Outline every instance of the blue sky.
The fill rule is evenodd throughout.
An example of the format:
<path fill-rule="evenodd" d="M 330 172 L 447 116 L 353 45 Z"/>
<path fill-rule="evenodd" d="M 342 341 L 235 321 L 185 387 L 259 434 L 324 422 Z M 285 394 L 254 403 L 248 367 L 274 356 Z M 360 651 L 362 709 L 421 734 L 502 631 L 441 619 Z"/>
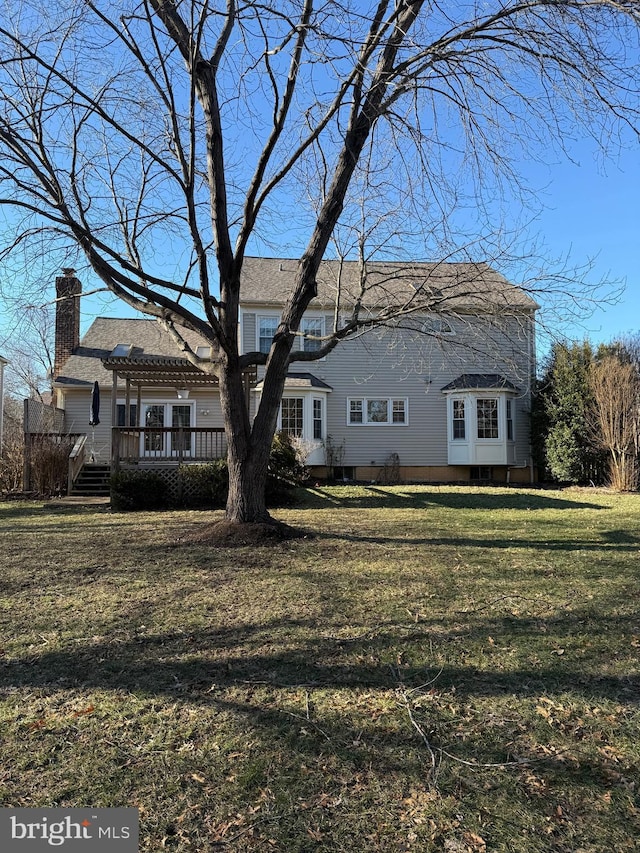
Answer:
<path fill-rule="evenodd" d="M 572 152 L 573 162 L 564 161 L 530 170 L 536 185 L 544 187 L 539 196 L 545 207 L 531 228 L 545 245 L 549 256 L 559 257 L 568 254 L 571 263 L 579 266 L 591 260 L 594 265 L 588 277 L 593 282 L 603 279 L 625 282 L 625 290 L 616 305 L 603 305 L 581 323 L 567 327 L 566 333 L 576 338 L 587 336 L 595 342 L 604 341 L 625 333 L 640 331 L 640 290 L 638 285 L 640 270 L 640 144 L 629 146 L 605 160 L 593 142 L 584 141 L 575 145 Z"/>
<path fill-rule="evenodd" d="M 587 278 L 594 282 L 604 279 L 625 283 L 625 289 L 617 304 L 601 306 L 580 323 L 569 324 L 559 329 L 566 336 L 577 339 L 588 337 L 596 343 L 627 333 L 640 332 L 640 290 L 638 279 L 640 272 L 640 145 L 630 145 L 605 159 L 594 143 L 584 140 L 574 144 L 572 150 L 573 162 L 554 156 L 555 162 L 545 165 L 524 163 L 521 168 L 531 186 L 539 188 L 540 214 L 530 225 L 529 233 L 537 239 L 548 259 L 568 257 L 568 264 L 580 266 L 590 261 L 594 264 Z M 131 310 L 108 294 L 100 294 L 83 299 L 83 332 L 96 315 L 117 316 L 136 316 Z M 89 290 L 100 285 L 83 275 L 83 285 Z M 11 330 L 2 317 L 2 339 Z M 513 218 L 517 219 L 518 211 L 513 209 Z M 49 296 L 53 297 L 53 282 Z"/>

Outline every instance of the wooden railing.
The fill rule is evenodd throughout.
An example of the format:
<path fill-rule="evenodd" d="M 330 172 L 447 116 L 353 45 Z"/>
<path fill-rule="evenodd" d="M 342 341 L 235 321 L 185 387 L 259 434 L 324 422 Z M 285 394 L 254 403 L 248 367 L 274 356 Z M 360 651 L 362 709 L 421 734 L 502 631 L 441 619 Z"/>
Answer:
<path fill-rule="evenodd" d="M 77 437 L 68 459 L 68 475 L 67 494 L 71 494 L 73 486 L 85 462 L 86 456 L 85 446 L 87 438 L 86 433 Z"/>
<path fill-rule="evenodd" d="M 160 462 L 181 463 L 191 461 L 208 461 L 226 457 L 227 448 L 224 428 L 193 427 L 189 428 L 177 427 L 172 428 L 144 427 L 113 427 L 112 432 L 112 466 L 116 471 L 121 463 Z"/>

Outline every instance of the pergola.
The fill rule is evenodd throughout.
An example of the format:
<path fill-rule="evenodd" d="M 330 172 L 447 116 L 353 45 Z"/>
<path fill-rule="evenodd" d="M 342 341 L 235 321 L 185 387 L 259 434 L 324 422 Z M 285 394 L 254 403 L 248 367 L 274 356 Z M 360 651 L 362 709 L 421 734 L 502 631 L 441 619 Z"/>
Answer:
<path fill-rule="evenodd" d="M 119 356 L 111 355 L 101 360 L 105 369 L 112 371 L 111 412 L 112 438 L 112 463 L 117 470 L 119 462 L 119 454 L 116 446 L 119 442 L 119 429 L 117 425 L 117 410 L 119 390 L 122 394 L 122 387 L 120 383 L 124 382 L 125 414 L 124 418 L 125 430 L 129 430 L 131 403 L 137 404 L 137 412 L 141 412 L 143 388 L 173 388 L 180 399 L 181 391 L 204 387 L 215 388 L 219 386 L 218 378 L 211 374 L 203 372 L 186 358 L 144 355 L 140 356 L 129 355 Z M 249 410 L 251 391 L 257 383 L 257 368 L 253 366 L 243 371 L 243 383 L 247 407 Z"/>

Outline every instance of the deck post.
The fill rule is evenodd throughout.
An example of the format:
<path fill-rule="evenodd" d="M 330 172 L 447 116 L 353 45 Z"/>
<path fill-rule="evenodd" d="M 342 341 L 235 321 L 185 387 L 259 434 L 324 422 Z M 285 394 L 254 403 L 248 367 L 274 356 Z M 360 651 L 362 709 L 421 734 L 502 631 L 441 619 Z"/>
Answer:
<path fill-rule="evenodd" d="M 111 411 L 111 461 L 113 474 L 118 472 L 119 468 L 120 451 L 119 442 L 119 435 L 117 427 L 117 371 L 114 369 L 112 373 Z"/>

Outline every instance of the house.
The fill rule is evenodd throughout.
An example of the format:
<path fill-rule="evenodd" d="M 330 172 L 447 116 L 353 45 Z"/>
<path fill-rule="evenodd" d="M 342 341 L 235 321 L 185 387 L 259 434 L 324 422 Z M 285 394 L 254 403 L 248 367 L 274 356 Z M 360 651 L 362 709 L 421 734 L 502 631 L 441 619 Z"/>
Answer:
<path fill-rule="evenodd" d="M 535 301 L 484 264 L 412 264 L 374 263 L 367 266 L 367 296 L 361 299 L 362 268 L 356 262 L 323 262 L 317 278 L 317 294 L 303 319 L 296 348 L 306 352 L 318 350 L 324 338 L 341 325 L 358 298 L 369 317 L 382 305 L 397 304 L 408 312 L 400 324 L 393 319 L 343 342 L 321 360 L 296 362 L 287 376 L 278 427 L 296 438 L 315 477 L 331 473 L 339 478 L 370 481 L 454 482 L 481 479 L 527 483 L 533 476 L 529 432 L 531 390 L 535 369 Z M 79 336 L 79 281 L 71 269 L 56 280 L 59 313 L 56 322 L 55 383 L 57 406 L 64 411 L 64 430 L 77 436 L 82 448 L 73 456 L 76 474 L 87 464 L 155 466 L 170 470 L 183 463 L 225 456 L 226 446 L 216 378 L 201 372 L 184 358 L 173 341 L 154 320 L 97 318 L 80 341 Z M 243 292 L 238 333 L 242 352 L 268 352 L 280 313 L 298 264 L 292 259 L 247 258 L 243 270 Z M 247 372 L 245 386 L 248 411 L 255 412 L 261 390 L 261 367 Z M 208 343 L 189 332 L 188 343 L 203 359 L 210 353 Z M 99 423 L 90 424 L 95 382 L 101 394 Z M 412 308 L 416 293 L 430 293 L 429 311 Z"/>

